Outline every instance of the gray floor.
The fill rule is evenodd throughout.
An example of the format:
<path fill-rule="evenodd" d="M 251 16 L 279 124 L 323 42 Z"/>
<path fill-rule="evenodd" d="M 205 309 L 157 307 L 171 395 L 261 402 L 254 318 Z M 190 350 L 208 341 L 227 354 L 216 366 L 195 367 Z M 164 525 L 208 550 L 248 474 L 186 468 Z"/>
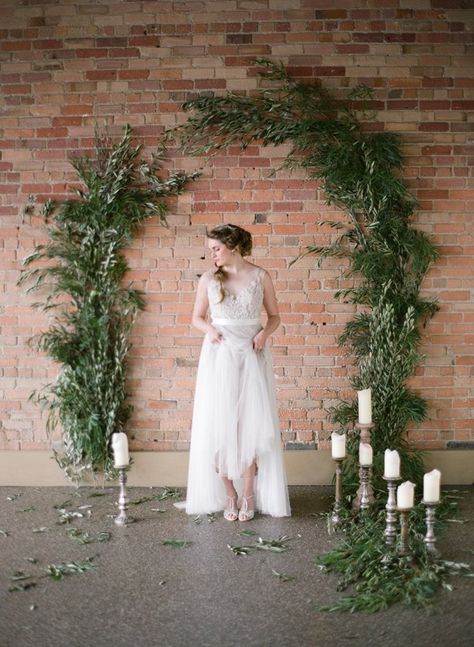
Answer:
<path fill-rule="evenodd" d="M 53 646 L 83 647 L 108 645 L 141 647 L 218 646 L 344 646 L 365 647 L 378 645 L 425 647 L 443 646 L 470 647 L 474 644 L 473 579 L 453 578 L 454 592 L 443 592 L 431 613 L 396 607 L 374 615 L 327 613 L 318 608 L 337 599 L 336 578 L 320 571 L 314 564 L 314 556 L 331 548 L 339 539 L 327 533 L 324 513 L 331 505 L 331 489 L 320 487 L 295 487 L 290 489 L 293 515 L 290 519 L 274 519 L 260 516 L 250 523 L 228 523 L 219 516 L 213 521 L 205 517 L 195 520 L 173 506 L 173 499 L 150 501 L 130 506 L 130 512 L 139 519 L 137 523 L 124 528 L 115 527 L 117 488 L 0 488 L 0 532 L 0 565 L 0 647 Z M 470 519 L 466 524 L 451 524 L 439 543 L 445 558 L 473 563 L 472 521 L 474 517 L 474 491 L 464 489 L 458 519 Z M 227 547 L 253 542 L 255 538 L 239 534 L 250 529 L 266 540 L 288 535 L 289 551 L 280 554 L 258 551 L 247 556 L 237 556 Z M 67 576 L 58 582 L 43 576 L 46 565 L 84 561 L 92 557 L 96 570 Z M 113 534 L 108 542 L 80 545 L 67 534 L 71 526 L 93 534 L 106 530 Z M 37 586 L 27 590 L 8 592 L 16 571 L 31 575 Z M 131 501 L 161 493 L 162 489 L 133 488 L 128 491 Z M 58 525 L 59 508 L 68 499 L 65 509 L 86 515 Z M 169 539 L 186 540 L 191 543 L 181 548 L 161 544 Z M 295 578 L 285 581 L 271 571 Z M 106 493 L 102 496 L 90 496 L 95 492 Z"/>

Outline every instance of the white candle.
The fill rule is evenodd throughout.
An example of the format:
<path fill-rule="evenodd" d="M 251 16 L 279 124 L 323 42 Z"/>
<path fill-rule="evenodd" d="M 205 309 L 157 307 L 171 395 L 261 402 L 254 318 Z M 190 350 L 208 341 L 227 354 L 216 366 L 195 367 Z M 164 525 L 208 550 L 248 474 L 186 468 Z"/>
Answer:
<path fill-rule="evenodd" d="M 115 467 L 122 467 L 129 464 L 129 460 L 128 441 L 126 434 L 122 432 L 112 434 L 112 447 L 114 454 L 114 459 Z"/>
<path fill-rule="evenodd" d="M 331 436 L 331 441 L 332 459 L 343 459 L 346 455 L 346 434 L 341 434 L 333 432 Z"/>
<path fill-rule="evenodd" d="M 409 509 L 413 507 L 414 503 L 414 492 L 415 484 L 409 481 L 406 481 L 400 485 L 397 489 L 397 507 L 400 509 Z"/>
<path fill-rule="evenodd" d="M 358 398 L 358 420 L 359 424 L 371 424 L 372 422 L 371 394 L 371 389 L 369 388 L 357 392 Z"/>
<path fill-rule="evenodd" d="M 424 485 L 423 494 L 423 500 L 428 503 L 435 503 L 439 502 L 440 498 L 440 486 L 441 472 L 435 468 L 431 472 L 424 474 L 423 485 Z"/>
<path fill-rule="evenodd" d="M 384 456 L 384 478 L 400 478 L 400 457 L 397 451 L 395 450 L 386 449 Z"/>
<path fill-rule="evenodd" d="M 370 444 L 366 443 L 359 443 L 359 461 L 360 465 L 367 466 L 372 465 L 373 455 L 372 448 Z"/>

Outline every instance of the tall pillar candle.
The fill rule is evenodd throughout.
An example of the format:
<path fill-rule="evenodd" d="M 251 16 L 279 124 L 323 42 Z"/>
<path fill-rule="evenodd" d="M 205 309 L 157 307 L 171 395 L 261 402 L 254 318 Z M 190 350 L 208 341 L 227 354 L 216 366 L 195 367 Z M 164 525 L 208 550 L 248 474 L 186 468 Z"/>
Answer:
<path fill-rule="evenodd" d="M 397 489 L 397 507 L 400 509 L 409 509 L 413 508 L 414 504 L 414 492 L 415 484 L 409 481 L 406 481 L 400 485 Z"/>
<path fill-rule="evenodd" d="M 372 422 L 371 392 L 371 388 L 369 388 L 357 392 L 358 398 L 358 420 L 359 424 L 371 424 Z"/>
<path fill-rule="evenodd" d="M 345 458 L 346 454 L 346 434 L 341 434 L 333 432 L 331 436 L 331 450 L 333 459 L 340 459 Z"/>
<path fill-rule="evenodd" d="M 359 464 L 363 466 L 371 466 L 373 461 L 373 454 L 371 445 L 367 443 L 359 443 Z"/>
<path fill-rule="evenodd" d="M 395 450 L 386 449 L 384 456 L 384 478 L 400 478 L 400 457 L 397 451 Z"/>
<path fill-rule="evenodd" d="M 112 447 L 114 455 L 114 461 L 115 467 L 123 467 L 129 464 L 129 460 L 128 441 L 126 434 L 122 432 L 112 434 Z"/>
<path fill-rule="evenodd" d="M 438 503 L 440 499 L 440 485 L 441 473 L 438 469 L 434 469 L 430 472 L 424 474 L 423 485 L 424 486 L 423 493 L 423 501 L 426 503 Z"/>

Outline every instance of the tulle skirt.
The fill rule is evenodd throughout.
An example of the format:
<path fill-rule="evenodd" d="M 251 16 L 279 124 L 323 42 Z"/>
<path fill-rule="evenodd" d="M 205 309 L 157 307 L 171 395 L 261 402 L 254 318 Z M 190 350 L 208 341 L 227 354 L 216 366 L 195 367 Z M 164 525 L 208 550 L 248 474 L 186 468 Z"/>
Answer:
<path fill-rule="evenodd" d="M 191 514 L 204 514 L 222 510 L 225 505 L 225 490 L 220 476 L 225 476 L 235 481 L 238 489 L 245 470 L 255 459 L 257 467 L 255 483 L 256 508 L 263 513 L 278 517 L 290 515 L 290 509 L 281 446 L 271 354 L 268 348 L 259 353 L 253 351 L 252 339 L 262 327 L 257 320 L 249 320 L 245 323 L 218 319 L 212 323 L 222 334 L 223 338 L 220 343 L 212 344 L 206 336 L 203 342 L 198 369 L 195 393 L 186 503 L 186 513 Z"/>

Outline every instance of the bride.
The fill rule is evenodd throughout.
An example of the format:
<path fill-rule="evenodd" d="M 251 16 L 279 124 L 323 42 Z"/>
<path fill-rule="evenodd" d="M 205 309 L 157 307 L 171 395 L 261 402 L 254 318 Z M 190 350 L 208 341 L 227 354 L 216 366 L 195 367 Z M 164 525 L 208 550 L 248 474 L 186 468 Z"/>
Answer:
<path fill-rule="evenodd" d="M 250 233 L 235 225 L 225 223 L 207 232 L 208 244 L 214 267 L 202 275 L 198 285 L 192 320 L 193 326 L 205 333 L 200 357 L 195 392 L 186 505 L 187 514 L 204 514 L 224 509 L 224 518 L 229 521 L 250 521 L 256 510 L 277 517 L 291 515 L 282 457 L 271 355 L 265 342 L 281 323 L 274 288 L 268 272 L 244 259 L 251 253 L 252 241 Z M 264 327 L 260 322 L 262 304 L 267 316 Z M 240 511 L 237 493 L 241 490 Z"/>

